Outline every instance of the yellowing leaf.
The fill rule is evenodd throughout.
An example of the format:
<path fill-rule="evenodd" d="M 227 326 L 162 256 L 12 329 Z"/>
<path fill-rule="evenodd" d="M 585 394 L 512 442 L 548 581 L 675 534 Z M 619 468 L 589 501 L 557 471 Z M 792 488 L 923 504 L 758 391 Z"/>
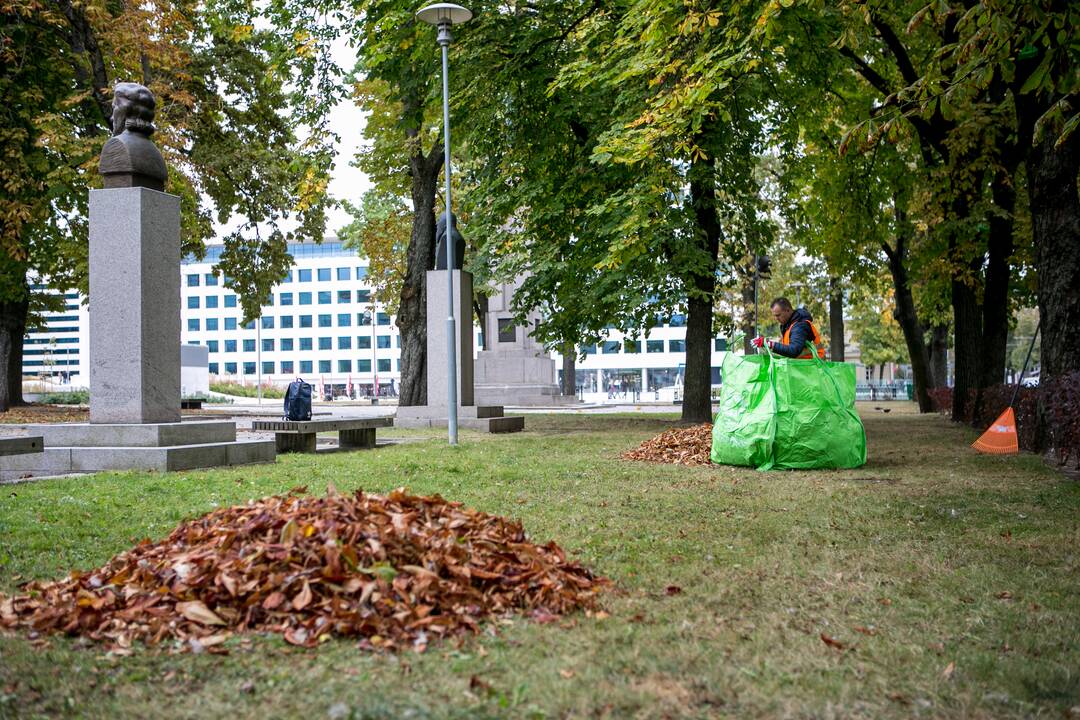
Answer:
<path fill-rule="evenodd" d="M 178 602 L 176 605 L 176 610 L 187 619 L 205 625 L 226 625 L 225 621 L 223 620 L 213 612 L 201 601 L 196 600 L 187 602 Z"/>

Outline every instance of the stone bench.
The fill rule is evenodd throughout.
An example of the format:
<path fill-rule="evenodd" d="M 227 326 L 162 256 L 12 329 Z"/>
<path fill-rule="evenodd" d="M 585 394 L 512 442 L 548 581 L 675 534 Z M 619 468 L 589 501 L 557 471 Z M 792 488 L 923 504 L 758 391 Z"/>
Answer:
<path fill-rule="evenodd" d="M 394 420 L 389 417 L 367 418 L 296 421 L 281 420 L 271 421 L 252 421 L 252 431 L 274 432 L 277 452 L 316 452 L 316 433 L 337 431 L 339 436 L 339 447 L 343 449 L 374 448 L 376 444 L 376 428 L 393 426 Z"/>
<path fill-rule="evenodd" d="M 21 436 L 17 437 L 8 437 L 0 438 L 0 456 L 29 454 L 32 453 L 41 453 L 44 451 L 43 440 L 42 436 Z"/>

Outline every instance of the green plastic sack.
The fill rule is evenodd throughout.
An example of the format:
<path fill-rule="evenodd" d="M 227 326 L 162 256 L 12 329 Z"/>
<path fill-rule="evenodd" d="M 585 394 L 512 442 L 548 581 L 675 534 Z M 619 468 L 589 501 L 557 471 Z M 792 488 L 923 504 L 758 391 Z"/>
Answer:
<path fill-rule="evenodd" d="M 712 463 L 751 466 L 760 470 L 779 469 L 850 468 L 862 466 L 866 461 L 866 445 L 864 428 L 855 410 L 855 377 L 853 364 L 821 361 L 816 355 L 812 360 L 798 360 L 767 354 L 741 356 L 728 352 L 723 360 L 723 381 L 719 409 L 714 422 L 711 458 Z"/>

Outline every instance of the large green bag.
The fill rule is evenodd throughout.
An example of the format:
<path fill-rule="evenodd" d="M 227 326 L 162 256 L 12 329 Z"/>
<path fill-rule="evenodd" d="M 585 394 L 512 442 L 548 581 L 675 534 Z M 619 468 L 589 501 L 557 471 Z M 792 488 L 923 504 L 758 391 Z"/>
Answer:
<path fill-rule="evenodd" d="M 714 422 L 711 457 L 712 463 L 751 466 L 760 470 L 779 469 L 844 468 L 858 467 L 866 463 L 866 445 L 864 428 L 854 408 L 855 390 L 854 366 L 846 363 L 825 362 L 815 355 L 812 360 L 788 359 L 771 353 L 743 356 L 728 352 L 723 361 L 723 381 L 719 409 Z"/>

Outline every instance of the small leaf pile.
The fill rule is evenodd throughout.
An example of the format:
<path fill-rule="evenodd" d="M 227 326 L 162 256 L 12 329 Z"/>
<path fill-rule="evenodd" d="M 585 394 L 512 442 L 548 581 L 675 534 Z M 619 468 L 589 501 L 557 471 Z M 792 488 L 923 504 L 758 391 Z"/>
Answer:
<path fill-rule="evenodd" d="M 0 627 L 30 629 L 38 633 L 69 633 L 107 643 L 115 651 L 126 652 L 134 640 L 156 643 L 178 639 L 180 649 L 214 649 L 234 631 L 280 632 L 290 644 L 310 647 L 332 636 L 359 636 L 364 648 L 424 650 L 429 639 L 478 631 L 481 619 L 514 611 L 529 611 L 541 618 L 595 606 L 597 594 L 610 582 L 569 561 L 554 541 L 542 546 L 528 542 L 521 524 L 435 497 L 419 497 L 397 490 L 387 496 L 330 493 L 320 498 L 305 496 L 300 487 L 288 494 L 221 509 L 178 526 L 164 542 L 143 541 L 91 573 L 74 573 L 60 582 L 29 582 L 21 595 L 0 598 Z"/>
<path fill-rule="evenodd" d="M 637 448 L 623 453 L 621 457 L 630 460 L 686 465 L 701 465 L 710 464 L 710 455 L 712 440 L 712 425 L 706 423 L 688 428 L 668 430 L 643 443 Z"/>

